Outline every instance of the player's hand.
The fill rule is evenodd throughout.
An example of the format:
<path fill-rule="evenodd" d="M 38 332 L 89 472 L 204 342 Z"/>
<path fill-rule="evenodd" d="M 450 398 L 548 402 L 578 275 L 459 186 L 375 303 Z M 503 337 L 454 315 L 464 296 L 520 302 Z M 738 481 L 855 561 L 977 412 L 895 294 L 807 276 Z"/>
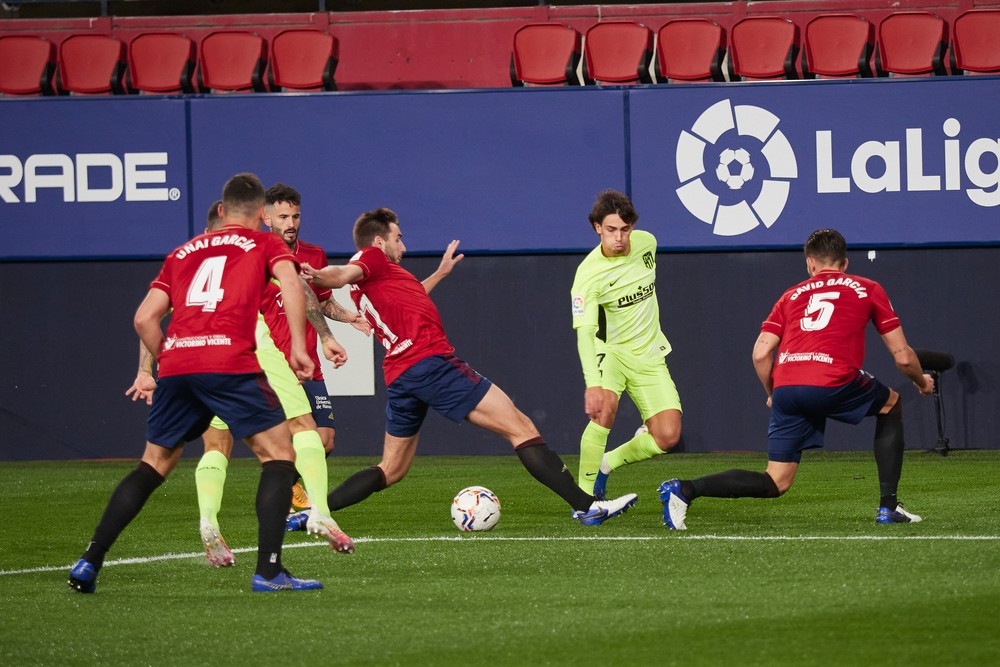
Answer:
<path fill-rule="evenodd" d="M 335 369 L 344 365 L 348 359 L 348 355 L 346 349 L 341 346 L 333 337 L 328 337 L 321 341 L 324 357 L 331 362 Z"/>
<path fill-rule="evenodd" d="M 366 318 L 360 313 L 355 313 L 354 318 L 348 322 L 354 328 L 367 336 L 371 335 L 372 327 Z"/>
<path fill-rule="evenodd" d="M 312 379 L 315 367 L 309 355 L 302 349 L 298 349 L 293 345 L 289 360 L 291 367 L 300 381 L 307 381 Z"/>
<path fill-rule="evenodd" d="M 766 405 L 768 409 L 772 409 L 772 396 L 768 395 L 766 402 Z"/>
<path fill-rule="evenodd" d="M 317 270 L 307 263 L 302 263 L 300 266 L 300 275 L 302 279 L 309 283 L 312 283 L 317 273 Z"/>
<path fill-rule="evenodd" d="M 585 412 L 591 420 L 597 420 L 601 414 L 604 408 L 605 392 L 602 387 L 588 387 L 585 391 Z"/>
<path fill-rule="evenodd" d="M 443 255 L 439 266 L 437 272 L 443 276 L 447 276 L 458 262 L 464 258 L 464 254 L 454 255 L 460 242 L 459 240 L 452 240 L 448 245 Z"/>
<path fill-rule="evenodd" d="M 133 402 L 141 399 L 145 401 L 147 405 L 151 405 L 154 392 L 156 388 L 156 381 L 149 373 L 138 373 L 131 387 L 125 391 L 125 396 L 130 396 Z"/>
<path fill-rule="evenodd" d="M 914 384 L 922 396 L 927 396 L 933 394 L 935 386 L 933 375 L 923 374 L 924 386 L 920 386 L 915 383 Z"/>

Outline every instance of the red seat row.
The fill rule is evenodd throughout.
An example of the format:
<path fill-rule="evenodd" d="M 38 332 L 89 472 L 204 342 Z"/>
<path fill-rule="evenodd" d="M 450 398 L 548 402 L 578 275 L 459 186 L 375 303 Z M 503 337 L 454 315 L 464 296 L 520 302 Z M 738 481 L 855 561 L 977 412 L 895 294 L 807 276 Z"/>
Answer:
<path fill-rule="evenodd" d="M 599 22 L 587 30 L 584 38 L 574 28 L 558 24 L 528 24 L 515 33 L 511 63 L 512 85 L 578 85 L 582 82 L 577 70 L 583 51 L 582 84 L 654 83 L 653 68 L 656 82 L 724 81 L 723 64 L 728 63 L 728 80 L 797 79 L 796 59 L 800 49 L 799 27 L 791 20 L 779 17 L 749 17 L 733 25 L 727 49 L 727 31 L 712 20 L 697 18 L 668 20 L 655 34 L 644 25 L 627 21 Z M 882 76 L 946 75 L 945 56 L 948 50 L 948 25 L 940 16 L 927 12 L 896 12 L 879 22 L 878 32 L 866 18 L 848 14 L 817 15 L 805 27 L 800 72 L 805 78 L 872 77 L 871 58 L 875 53 L 875 74 Z M 969 10 L 955 19 L 951 52 L 951 73 L 1000 73 L 1000 9 Z"/>
<path fill-rule="evenodd" d="M 41 37 L 16 35 L 0 37 L 0 95 L 103 94 L 147 93 L 158 94 L 229 92 L 302 91 L 336 90 L 333 75 L 337 62 L 337 40 L 321 30 L 295 30 L 282 31 L 271 40 L 269 55 L 267 40 L 253 33 L 233 31 L 210 33 L 198 45 L 187 37 L 174 33 L 148 33 L 137 36 L 127 45 L 115 37 L 91 34 L 70 36 L 56 50 L 56 45 Z"/>

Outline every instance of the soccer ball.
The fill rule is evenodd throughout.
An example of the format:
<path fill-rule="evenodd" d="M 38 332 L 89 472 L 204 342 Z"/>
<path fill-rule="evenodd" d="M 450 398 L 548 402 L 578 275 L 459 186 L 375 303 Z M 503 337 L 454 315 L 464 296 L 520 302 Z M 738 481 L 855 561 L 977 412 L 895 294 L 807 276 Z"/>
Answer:
<path fill-rule="evenodd" d="M 451 507 L 451 516 L 456 526 L 462 531 L 487 531 L 493 528 L 499 521 L 501 508 L 499 499 L 493 492 L 483 486 L 471 486 L 461 490 L 454 498 Z"/>
<path fill-rule="evenodd" d="M 745 183 L 752 179 L 755 171 L 750 161 L 749 153 L 744 149 L 724 149 L 720 155 L 720 162 L 716 171 L 717 178 L 733 190 L 741 189 Z M 738 173 L 732 174 L 732 165 L 735 161 Z"/>

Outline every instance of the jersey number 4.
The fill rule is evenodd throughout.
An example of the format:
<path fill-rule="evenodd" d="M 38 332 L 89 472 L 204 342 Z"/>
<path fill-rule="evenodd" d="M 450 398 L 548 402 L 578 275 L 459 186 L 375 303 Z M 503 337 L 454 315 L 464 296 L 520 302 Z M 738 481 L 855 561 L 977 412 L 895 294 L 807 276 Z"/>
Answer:
<path fill-rule="evenodd" d="M 801 329 L 805 331 L 816 331 L 824 329 L 829 323 L 832 317 L 835 307 L 833 301 L 840 298 L 840 292 L 813 293 L 812 294 L 800 322 Z"/>
<path fill-rule="evenodd" d="M 221 286 L 226 260 L 226 256 L 218 256 L 205 259 L 198 268 L 188 289 L 186 300 L 186 305 L 192 307 L 201 307 L 204 312 L 214 312 L 224 295 L 224 290 Z"/>

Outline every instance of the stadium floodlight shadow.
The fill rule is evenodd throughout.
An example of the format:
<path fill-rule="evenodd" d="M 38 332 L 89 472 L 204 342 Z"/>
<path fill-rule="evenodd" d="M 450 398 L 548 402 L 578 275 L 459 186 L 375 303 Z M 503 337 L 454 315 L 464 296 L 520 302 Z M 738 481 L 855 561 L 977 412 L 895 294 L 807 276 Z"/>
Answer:
<path fill-rule="evenodd" d="M 945 416 L 941 390 L 941 374 L 955 366 L 955 360 L 952 354 L 924 349 L 914 349 L 923 370 L 931 376 L 934 382 L 933 398 L 934 398 L 938 439 L 934 451 L 942 456 L 947 456 L 950 450 L 949 439 L 944 435 Z"/>

